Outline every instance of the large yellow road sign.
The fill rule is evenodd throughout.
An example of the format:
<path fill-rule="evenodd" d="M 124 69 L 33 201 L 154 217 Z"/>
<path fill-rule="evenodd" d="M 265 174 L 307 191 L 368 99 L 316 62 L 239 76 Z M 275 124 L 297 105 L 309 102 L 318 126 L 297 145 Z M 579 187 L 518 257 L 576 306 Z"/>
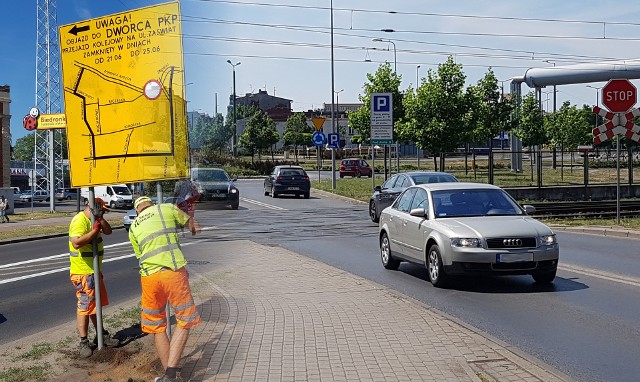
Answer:
<path fill-rule="evenodd" d="M 180 8 L 178 2 L 171 2 L 66 25 L 59 28 L 68 147 L 71 172 L 71 183 L 75 187 L 188 177 L 189 165 L 188 133 L 187 126 Z"/>

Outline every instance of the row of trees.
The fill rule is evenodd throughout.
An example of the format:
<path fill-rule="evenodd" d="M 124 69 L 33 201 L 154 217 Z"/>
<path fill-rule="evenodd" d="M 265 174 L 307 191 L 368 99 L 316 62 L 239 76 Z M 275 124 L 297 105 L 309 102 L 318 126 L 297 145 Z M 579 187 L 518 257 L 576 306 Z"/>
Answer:
<path fill-rule="evenodd" d="M 476 84 L 467 86 L 463 66 L 455 63 L 451 57 L 439 65 L 436 70 L 431 69 L 415 88 L 400 89 L 402 78 L 391 67 L 389 63 L 381 64 L 375 73 L 368 75 L 359 99 L 363 104 L 358 110 L 348 113 L 349 124 L 359 134 L 352 138 L 352 143 L 368 143 L 370 139 L 370 101 L 372 93 L 393 93 L 394 137 L 401 142 L 413 142 L 420 148 L 440 158 L 442 166 L 445 153 L 456 151 L 458 147 L 484 145 L 502 131 L 510 131 L 521 139 L 524 146 L 539 147 L 546 145 L 571 150 L 576 149 L 578 145 L 590 144 L 593 138 L 591 130 L 596 123 L 597 116 L 592 113 L 590 106 L 577 107 L 566 102 L 554 113 L 543 114 L 533 92 L 525 94 L 518 109 L 514 98 L 503 96 L 496 77 L 491 67 Z M 303 113 L 293 113 L 286 122 L 284 135 L 280 137 L 273 120 L 262 111 L 254 107 L 237 105 L 237 120 L 247 119 L 246 129 L 238 138 L 238 147 L 250 156 L 266 154 L 280 140 L 287 146 L 296 148 L 309 146 L 314 129 L 307 121 Z M 229 114 L 226 119 L 219 113 L 210 122 L 199 118 L 189 131 L 191 147 L 199 147 L 204 156 L 229 152 L 234 133 L 233 119 Z M 12 158 L 19 160 L 31 160 L 33 156 L 33 134 L 17 139 Z M 604 142 L 602 146 L 610 146 L 611 142 Z M 624 143 L 629 145 L 636 144 L 630 141 Z"/>
<path fill-rule="evenodd" d="M 578 145 L 592 144 L 592 130 L 597 119 L 587 104 L 580 108 L 566 102 L 554 113 L 543 114 L 533 92 L 526 94 L 518 108 L 515 99 L 503 95 L 493 70 L 489 68 L 485 75 L 475 85 L 465 86 L 466 77 L 462 65 L 455 63 L 450 56 L 444 63 L 438 65 L 437 70 L 429 70 L 427 77 L 422 79 L 416 89 L 400 90 L 401 76 L 392 70 L 389 63 L 382 64 L 375 73 L 367 75 L 368 82 L 364 84 L 360 101 L 364 104 L 356 111 L 348 114 L 350 124 L 358 133 L 360 142 L 367 143 L 370 137 L 370 102 L 372 93 L 393 93 L 394 136 L 401 142 L 414 142 L 418 147 L 431 153 L 441 158 L 441 165 L 445 154 L 463 146 L 484 145 L 503 131 L 510 131 L 522 140 L 524 146 L 530 147 L 547 145 L 569 149 L 576 149 Z M 603 146 L 611 144 L 606 141 Z"/>

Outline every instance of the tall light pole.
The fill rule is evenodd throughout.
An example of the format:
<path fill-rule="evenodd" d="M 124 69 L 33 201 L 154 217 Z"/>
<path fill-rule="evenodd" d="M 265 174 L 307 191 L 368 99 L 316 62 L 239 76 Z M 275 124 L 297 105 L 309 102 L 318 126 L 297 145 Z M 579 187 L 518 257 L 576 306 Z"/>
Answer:
<path fill-rule="evenodd" d="M 333 12 L 333 0 L 330 0 L 330 12 L 331 46 L 331 79 L 332 101 L 332 106 L 331 113 L 333 133 L 336 133 L 334 107 L 335 109 L 334 100 L 335 86 L 334 63 L 334 35 Z M 332 167 L 331 165 L 332 177 L 332 189 L 336 190 L 336 166 L 335 149 L 331 149 Z"/>
<path fill-rule="evenodd" d="M 417 97 L 419 85 L 419 70 L 421 66 L 422 65 L 417 65 L 416 70 L 416 97 Z M 416 151 L 417 167 L 419 171 L 420 165 L 420 150 L 416 143 Z"/>
<path fill-rule="evenodd" d="M 387 39 L 376 38 L 371 41 L 378 42 L 385 42 L 390 43 L 393 45 L 394 57 L 394 74 L 397 74 L 397 55 L 396 46 L 394 42 L 392 40 L 388 39 Z M 398 145 L 396 142 L 396 148 L 397 162 L 398 172 L 400 172 L 399 160 L 398 149 Z M 391 165 L 392 161 L 391 154 L 390 152 L 389 159 L 389 170 L 391 170 Z M 386 159 L 385 160 L 385 173 L 384 177 L 386 181 L 387 178 Z M 390 31 L 388 32 L 394 31 L 390 29 L 388 30 L 382 30 L 385 31 Z M 386 148 L 385 150 L 385 156 L 386 154 Z"/>
<path fill-rule="evenodd" d="M 419 70 L 421 66 L 422 65 L 417 65 L 416 70 L 416 93 L 417 91 L 417 90 L 419 86 Z"/>
<path fill-rule="evenodd" d="M 338 128 L 333 130 L 339 132 L 339 120 L 340 116 L 339 105 L 339 94 L 345 90 L 343 89 L 342 89 L 338 91 L 335 91 L 336 97 L 336 111 L 337 115 L 336 120 L 336 126 Z"/>
<path fill-rule="evenodd" d="M 233 78 L 233 129 L 232 152 L 234 157 L 237 156 L 237 121 L 236 92 L 236 82 L 235 67 L 241 64 L 241 62 L 237 62 L 236 64 L 232 63 L 230 59 L 226 61 L 232 66 Z"/>
<path fill-rule="evenodd" d="M 599 106 L 599 99 L 600 89 L 604 88 L 602 86 L 598 87 L 590 85 L 586 85 L 586 87 L 592 88 L 596 90 L 596 106 L 600 107 Z M 598 115 L 596 114 L 595 122 L 595 126 L 593 127 L 597 127 L 598 125 Z"/>

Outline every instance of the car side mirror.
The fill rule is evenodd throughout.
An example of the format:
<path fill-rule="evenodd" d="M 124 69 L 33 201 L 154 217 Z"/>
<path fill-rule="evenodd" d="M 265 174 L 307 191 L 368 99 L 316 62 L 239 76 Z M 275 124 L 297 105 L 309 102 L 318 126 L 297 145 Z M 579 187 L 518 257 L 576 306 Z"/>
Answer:
<path fill-rule="evenodd" d="M 527 215 L 531 215 L 535 213 L 536 211 L 535 207 L 531 205 L 523 205 L 524 210 Z"/>
<path fill-rule="evenodd" d="M 379 186 L 376 186 L 374 187 L 374 191 L 379 192 L 382 190 L 381 186 L 377 185 Z"/>
<path fill-rule="evenodd" d="M 235 177 L 231 180 L 234 182 L 238 180 L 238 179 L 239 178 Z"/>
<path fill-rule="evenodd" d="M 414 208 L 416 209 L 412 209 L 409 214 L 412 216 L 424 218 L 427 218 L 427 211 L 423 208 Z"/>

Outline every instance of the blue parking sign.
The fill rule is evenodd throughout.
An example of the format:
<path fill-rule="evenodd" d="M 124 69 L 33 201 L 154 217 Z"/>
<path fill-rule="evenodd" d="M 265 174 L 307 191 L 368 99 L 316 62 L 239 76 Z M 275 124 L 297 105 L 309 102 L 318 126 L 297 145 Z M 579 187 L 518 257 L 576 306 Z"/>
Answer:
<path fill-rule="evenodd" d="M 340 142 L 339 133 L 329 133 L 328 136 L 328 142 L 327 144 L 329 148 L 331 148 L 336 149 L 340 147 Z"/>
<path fill-rule="evenodd" d="M 391 108 L 391 94 L 373 94 L 373 112 L 390 112 Z"/>

